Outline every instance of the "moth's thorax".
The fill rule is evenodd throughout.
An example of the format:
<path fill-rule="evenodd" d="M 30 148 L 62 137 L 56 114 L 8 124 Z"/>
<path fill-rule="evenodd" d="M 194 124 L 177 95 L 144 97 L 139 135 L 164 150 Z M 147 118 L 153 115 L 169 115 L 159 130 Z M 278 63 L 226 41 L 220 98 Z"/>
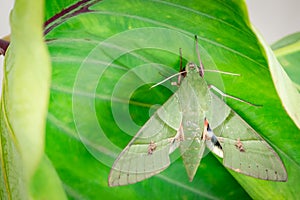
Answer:
<path fill-rule="evenodd" d="M 190 122 L 194 123 L 198 125 L 203 124 L 203 120 L 207 113 L 210 105 L 211 99 L 208 88 L 207 84 L 203 77 L 201 77 L 199 73 L 199 69 L 197 65 L 193 63 L 188 63 L 186 70 L 188 69 L 186 76 L 183 80 L 177 94 L 180 102 L 182 111 L 186 113 L 185 115 L 187 120 L 191 124 Z"/>

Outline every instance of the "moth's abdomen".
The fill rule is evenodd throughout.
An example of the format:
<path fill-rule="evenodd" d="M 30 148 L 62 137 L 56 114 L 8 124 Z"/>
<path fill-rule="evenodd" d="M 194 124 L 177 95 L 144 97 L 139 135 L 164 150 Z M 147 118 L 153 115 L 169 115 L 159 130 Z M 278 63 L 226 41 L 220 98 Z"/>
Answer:
<path fill-rule="evenodd" d="M 185 167 L 190 181 L 192 181 L 195 174 L 199 165 L 205 149 L 205 145 L 203 141 L 201 138 L 203 128 L 201 128 L 199 123 L 196 123 L 196 121 L 190 120 L 183 120 L 183 127 L 184 139 L 181 143 L 180 145 L 180 149 Z M 199 112 L 198 115 L 199 117 Z"/>
<path fill-rule="evenodd" d="M 182 153 L 183 160 L 188 176 L 190 181 L 192 181 L 195 175 L 201 160 L 203 153 L 205 149 L 205 146 L 203 142 L 199 137 L 195 137 L 194 139 L 190 140 L 186 140 L 181 143 L 180 149 Z"/>

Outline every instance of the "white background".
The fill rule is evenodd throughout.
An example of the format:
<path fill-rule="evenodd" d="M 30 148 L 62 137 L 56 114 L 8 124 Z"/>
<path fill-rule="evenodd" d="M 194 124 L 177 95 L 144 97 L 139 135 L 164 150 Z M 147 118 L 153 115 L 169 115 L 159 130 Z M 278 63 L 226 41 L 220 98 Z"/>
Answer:
<path fill-rule="evenodd" d="M 246 0 L 251 21 L 263 36 L 268 43 L 271 44 L 281 38 L 289 34 L 300 31 L 300 0 Z M 4 37 L 10 33 L 9 22 L 9 13 L 13 6 L 14 1 L 10 0 L 0 0 L 0 38 Z M 0 56 L 0 83 L 2 79 L 3 69 L 3 56 Z M 0 90 L 2 85 L 0 84 Z"/>

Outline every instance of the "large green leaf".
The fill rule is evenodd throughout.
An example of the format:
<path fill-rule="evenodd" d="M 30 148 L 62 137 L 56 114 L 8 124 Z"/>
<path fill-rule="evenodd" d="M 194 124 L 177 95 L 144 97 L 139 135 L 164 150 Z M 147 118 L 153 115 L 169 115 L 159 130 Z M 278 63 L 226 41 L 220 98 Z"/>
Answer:
<path fill-rule="evenodd" d="M 248 19 L 244 2 L 238 1 L 152 1 L 134 0 L 124 1 L 109 0 L 105 1 L 85 1 L 75 2 L 54 16 L 47 14 L 46 39 L 51 54 L 53 67 L 52 82 L 47 127 L 46 152 L 59 174 L 70 199 L 96 199 L 101 196 L 119 199 L 129 198 L 133 199 L 138 198 L 154 199 L 165 197 L 172 199 L 181 198 L 198 198 L 217 199 L 248 198 L 247 193 L 253 198 L 259 199 L 264 198 L 295 198 L 300 178 L 300 155 L 298 150 L 299 131 L 284 110 L 275 90 L 268 68 L 268 61 L 260 42 L 252 31 Z M 193 182 L 189 182 L 180 158 L 161 174 L 137 184 L 109 189 L 107 185 L 108 173 L 115 158 L 149 117 L 155 108 L 165 102 L 176 89 L 168 82 L 149 91 L 149 86 L 180 70 L 178 49 L 182 48 L 184 60 L 198 61 L 194 50 L 194 34 L 199 36 L 202 56 L 206 69 L 215 68 L 224 71 L 240 74 L 240 76 L 221 75 L 207 72 L 205 76 L 208 82 L 215 85 L 227 93 L 261 106 L 257 108 L 228 98 L 227 104 L 238 113 L 257 131 L 261 134 L 278 153 L 284 162 L 288 172 L 288 181 L 284 183 L 269 182 L 255 179 L 230 171 L 233 176 L 210 154 L 204 158 Z M 59 1 L 48 1 L 46 5 L 52 13 L 63 8 L 58 6 L 67 6 Z"/>

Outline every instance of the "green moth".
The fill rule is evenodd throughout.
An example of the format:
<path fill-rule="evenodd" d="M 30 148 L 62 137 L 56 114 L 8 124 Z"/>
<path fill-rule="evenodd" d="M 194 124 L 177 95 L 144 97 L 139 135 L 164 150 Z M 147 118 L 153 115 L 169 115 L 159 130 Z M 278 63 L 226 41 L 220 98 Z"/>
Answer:
<path fill-rule="evenodd" d="M 211 90 L 211 86 L 208 85 L 204 79 L 204 70 L 200 58 L 197 44 L 196 48 L 200 65 L 190 62 L 186 66 L 185 70 L 186 74 L 185 78 L 182 80 L 178 89 L 153 115 L 144 125 L 120 154 L 112 166 L 108 180 L 109 186 L 115 186 L 131 184 L 141 181 L 161 172 L 170 165 L 170 160 L 169 156 L 175 149 L 179 148 L 181 153 L 186 170 L 190 181 L 192 181 L 202 158 L 206 147 L 218 156 L 223 159 L 223 165 L 239 173 L 261 179 L 275 181 L 287 181 L 287 175 L 286 170 L 281 160 L 277 154 L 268 143 L 239 116 L 217 96 Z"/>

